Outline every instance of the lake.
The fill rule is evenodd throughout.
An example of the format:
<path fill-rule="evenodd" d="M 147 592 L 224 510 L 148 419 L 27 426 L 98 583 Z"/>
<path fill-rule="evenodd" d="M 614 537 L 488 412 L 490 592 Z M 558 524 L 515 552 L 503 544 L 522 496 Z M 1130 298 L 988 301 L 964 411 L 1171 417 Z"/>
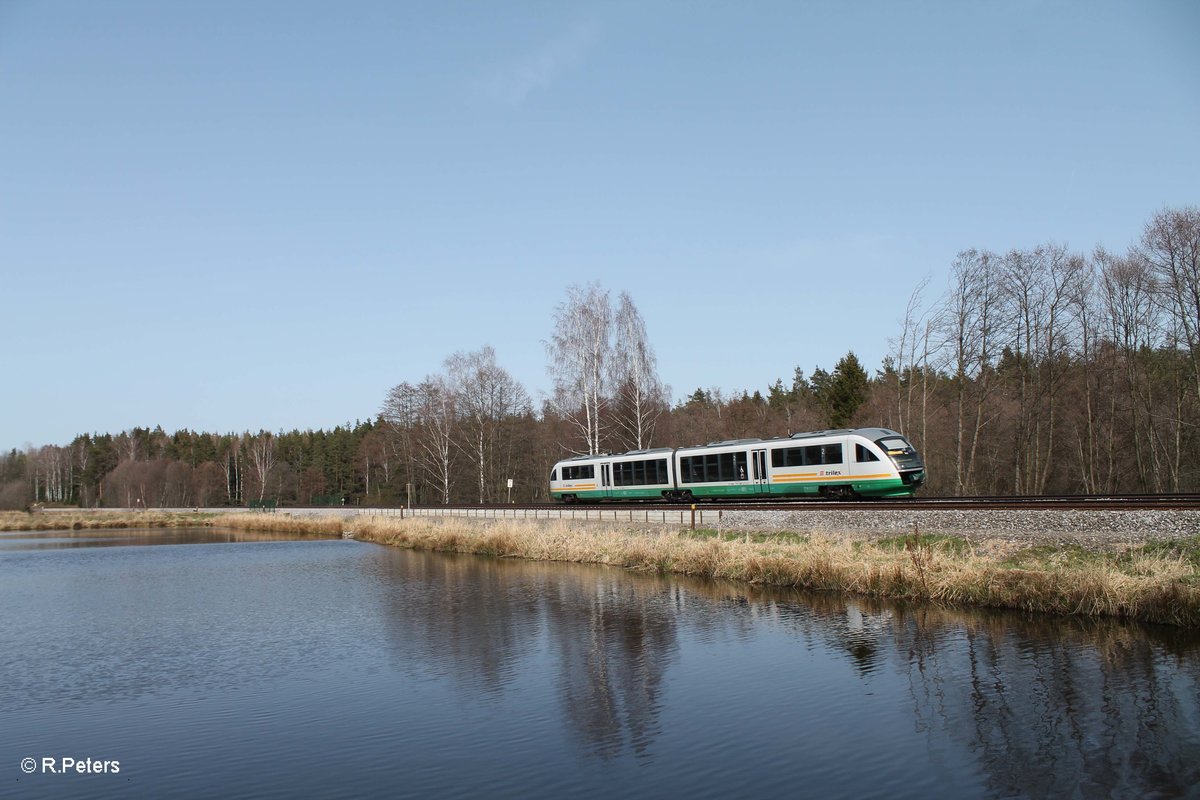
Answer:
<path fill-rule="evenodd" d="M 1172 628 L 909 605 L 634 574 L 608 568 L 414 552 L 363 543 L 200 529 L 179 531 L 76 531 L 0 534 L 0 797 L 745 797 L 1198 797 L 1200 783 L 1200 636 Z"/>

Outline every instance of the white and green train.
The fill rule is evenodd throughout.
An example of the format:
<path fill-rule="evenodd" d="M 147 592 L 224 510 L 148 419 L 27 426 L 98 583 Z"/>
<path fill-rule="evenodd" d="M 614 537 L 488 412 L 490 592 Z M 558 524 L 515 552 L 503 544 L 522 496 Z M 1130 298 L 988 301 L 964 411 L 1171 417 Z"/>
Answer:
<path fill-rule="evenodd" d="M 901 434 L 881 427 L 798 433 L 783 439 L 743 439 L 682 448 L 661 448 L 623 453 L 579 456 L 556 463 L 550 475 L 550 497 L 561 502 L 630 501 L 645 500 L 681 502 L 703 499 L 786 498 L 817 496 L 835 499 L 912 496 L 925 480 L 925 466 L 919 454 Z"/>

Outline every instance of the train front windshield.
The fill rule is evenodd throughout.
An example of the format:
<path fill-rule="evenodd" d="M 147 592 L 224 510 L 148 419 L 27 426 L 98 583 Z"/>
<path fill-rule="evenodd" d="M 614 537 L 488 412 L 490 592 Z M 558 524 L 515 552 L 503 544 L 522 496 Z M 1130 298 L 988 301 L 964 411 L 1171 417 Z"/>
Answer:
<path fill-rule="evenodd" d="M 918 452 L 907 440 L 899 436 L 888 436 L 875 441 L 893 461 L 896 465 L 897 469 L 903 471 L 924 469 L 924 464 Z"/>

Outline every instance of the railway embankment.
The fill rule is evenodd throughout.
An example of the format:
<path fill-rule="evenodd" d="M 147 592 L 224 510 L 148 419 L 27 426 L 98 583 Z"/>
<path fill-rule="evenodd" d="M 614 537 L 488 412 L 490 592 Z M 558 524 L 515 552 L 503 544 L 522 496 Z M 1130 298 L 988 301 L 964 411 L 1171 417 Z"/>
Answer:
<path fill-rule="evenodd" d="M 912 532 L 961 537 L 973 542 L 1002 541 L 1033 546 L 1071 545 L 1102 551 L 1149 542 L 1200 536 L 1200 510 L 1088 510 L 1072 509 L 946 510 L 934 509 L 890 510 L 842 510 L 808 509 L 762 511 L 748 508 L 743 510 L 723 512 L 715 523 L 719 529 L 734 531 L 816 531 L 838 537 L 884 538 Z M 712 524 L 711 513 L 705 522 Z"/>
<path fill-rule="evenodd" d="M 632 570 L 679 574 L 745 584 L 852 593 L 885 598 L 1012 609 L 1030 612 L 1118 617 L 1200 629 L 1200 512 L 950 511 L 923 510 L 918 512 L 746 511 L 721 514 L 714 525 L 699 527 L 633 522 L 367 516 L 293 516 L 288 514 L 164 515 L 161 525 L 214 525 L 261 531 L 331 534 L 392 546 L 498 557 L 601 564 Z M 62 527 L 149 527 L 150 514 L 82 515 L 69 521 L 56 514 Z M 0 515 L 0 530 L 22 530 L 20 515 Z"/>

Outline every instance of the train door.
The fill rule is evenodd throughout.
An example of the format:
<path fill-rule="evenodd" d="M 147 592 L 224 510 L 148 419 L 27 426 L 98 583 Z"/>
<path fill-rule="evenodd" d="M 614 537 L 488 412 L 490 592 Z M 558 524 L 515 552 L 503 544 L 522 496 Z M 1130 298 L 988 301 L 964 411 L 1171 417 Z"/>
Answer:
<path fill-rule="evenodd" d="M 762 494 L 769 494 L 770 490 L 770 483 L 767 471 L 767 451 L 764 449 L 751 450 L 751 477 L 755 487 L 756 492 Z"/>
<path fill-rule="evenodd" d="M 603 497 L 612 497 L 611 463 L 605 463 L 601 465 L 601 475 L 600 488 Z"/>

